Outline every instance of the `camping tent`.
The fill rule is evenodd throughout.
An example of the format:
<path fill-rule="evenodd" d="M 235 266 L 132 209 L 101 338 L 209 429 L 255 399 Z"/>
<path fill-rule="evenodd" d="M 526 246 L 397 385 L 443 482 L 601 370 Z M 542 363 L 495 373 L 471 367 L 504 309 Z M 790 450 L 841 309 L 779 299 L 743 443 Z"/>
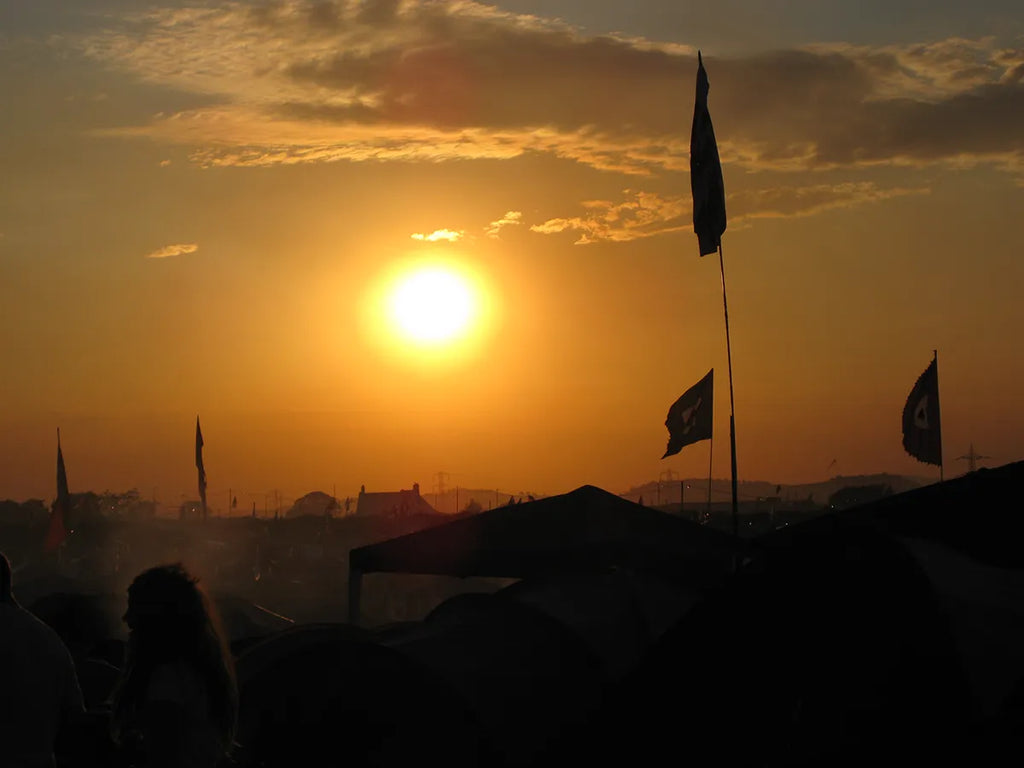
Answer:
<path fill-rule="evenodd" d="M 1024 464 L 1014 464 L 904 493 L 778 530 L 756 541 L 749 563 L 735 580 L 710 593 L 665 634 L 614 695 L 585 738 L 566 746 L 574 755 L 588 745 L 601 760 L 643 762 L 685 742 L 685 756 L 699 764 L 860 765 L 885 755 L 887 761 L 921 764 L 952 760 L 987 765 L 1009 745 L 1020 755 L 1013 734 L 1024 722 L 1024 582 L 1019 544 L 1024 526 L 1015 498 L 1024 478 Z"/>
<path fill-rule="evenodd" d="M 241 768 L 270 768 L 295 765 L 400 767 L 424 761 L 459 768 L 475 768 L 486 763 L 487 744 L 465 700 L 440 678 L 410 656 L 371 641 L 365 631 L 343 624 L 306 624 L 279 632 L 246 649 L 236 662 L 239 690 L 238 751 L 232 762 Z"/>
<path fill-rule="evenodd" d="M 569 493 L 494 509 L 400 537 L 351 550 L 349 580 L 349 615 L 354 624 L 358 619 L 362 574 L 382 572 L 509 578 L 545 577 L 557 574 L 603 571 L 613 567 L 660 573 L 691 584 L 710 585 L 729 572 L 740 545 L 732 536 L 638 504 L 592 486 L 583 486 Z"/>
<path fill-rule="evenodd" d="M 506 768 L 530 766 L 558 738 L 580 726 L 599 707 L 606 689 L 600 661 L 576 633 L 535 607 L 501 594 L 467 593 L 451 597 L 435 608 L 423 621 L 388 634 L 380 642 L 428 670 L 469 704 L 495 755 Z"/>

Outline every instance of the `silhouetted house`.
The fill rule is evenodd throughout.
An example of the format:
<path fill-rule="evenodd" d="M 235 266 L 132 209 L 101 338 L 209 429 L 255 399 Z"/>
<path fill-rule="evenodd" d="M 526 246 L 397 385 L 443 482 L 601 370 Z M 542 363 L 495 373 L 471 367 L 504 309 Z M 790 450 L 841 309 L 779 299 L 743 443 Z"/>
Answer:
<path fill-rule="evenodd" d="M 366 492 L 365 486 L 361 486 L 356 508 L 356 516 L 372 516 L 396 518 L 401 518 L 419 515 L 435 515 L 440 514 L 420 495 L 419 484 L 415 482 L 411 490 L 402 490 L 391 492 Z"/>
<path fill-rule="evenodd" d="M 321 517 L 331 515 L 338 515 L 340 511 L 340 506 L 334 497 L 321 491 L 313 491 L 298 499 L 286 513 L 286 518 L 292 518 L 304 516 L 314 516 Z"/>
<path fill-rule="evenodd" d="M 852 508 L 864 504 L 892 495 L 892 487 L 888 484 L 874 484 L 876 485 L 847 486 L 838 490 L 829 497 L 829 508 L 837 510 Z"/>

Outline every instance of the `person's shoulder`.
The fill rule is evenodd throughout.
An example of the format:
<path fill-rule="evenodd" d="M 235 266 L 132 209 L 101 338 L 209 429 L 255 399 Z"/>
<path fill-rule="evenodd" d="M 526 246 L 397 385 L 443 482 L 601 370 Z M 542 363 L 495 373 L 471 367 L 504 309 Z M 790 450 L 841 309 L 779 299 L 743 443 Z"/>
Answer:
<path fill-rule="evenodd" d="M 59 634 L 51 627 L 28 610 L 18 605 L 6 604 L 0 620 L 2 627 L 1 631 L 18 646 L 27 649 L 32 649 L 31 653 L 36 658 L 45 658 L 55 668 L 73 669 L 74 664 L 69 650 Z"/>
<path fill-rule="evenodd" d="M 20 632 L 31 635 L 41 643 L 51 646 L 55 643 L 63 647 L 63 643 L 58 633 L 51 627 L 30 611 L 17 604 L 5 604 L 4 620 L 7 627 Z"/>

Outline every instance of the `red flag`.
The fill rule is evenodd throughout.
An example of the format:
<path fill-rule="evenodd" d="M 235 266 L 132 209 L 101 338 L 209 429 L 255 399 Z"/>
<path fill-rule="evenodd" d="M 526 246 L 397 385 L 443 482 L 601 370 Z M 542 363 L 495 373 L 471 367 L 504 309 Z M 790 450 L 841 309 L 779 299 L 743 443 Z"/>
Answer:
<path fill-rule="evenodd" d="M 693 203 L 693 214 L 694 230 L 698 237 L 700 256 L 713 253 L 720 247 L 722 235 L 726 229 L 725 197 L 723 176 L 710 114 L 707 103 L 709 84 L 699 51 L 697 79 L 690 147 L 690 174 Z"/>
<path fill-rule="evenodd" d="M 67 479 L 58 430 L 57 473 L 57 496 L 50 514 L 48 528 L 44 542 L 44 548 L 48 553 L 57 549 L 67 536 L 65 525 L 65 518 L 69 503 L 69 495 Z"/>
<path fill-rule="evenodd" d="M 942 466 L 941 428 L 938 384 L 937 355 L 916 382 L 908 398 L 903 411 L 903 445 L 907 453 L 924 463 Z"/>
<path fill-rule="evenodd" d="M 198 486 L 202 507 L 203 518 L 205 519 L 206 515 L 206 489 L 207 485 L 205 469 L 203 464 L 202 449 L 204 444 L 200 427 L 199 417 L 197 415 L 196 427 L 195 450 L 195 462 L 198 473 Z"/>

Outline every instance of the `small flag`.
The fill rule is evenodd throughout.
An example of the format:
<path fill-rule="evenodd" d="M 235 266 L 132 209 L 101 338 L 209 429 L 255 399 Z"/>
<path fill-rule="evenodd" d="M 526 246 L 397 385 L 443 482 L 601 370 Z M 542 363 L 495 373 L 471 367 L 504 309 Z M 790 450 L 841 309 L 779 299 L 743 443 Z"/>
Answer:
<path fill-rule="evenodd" d="M 57 496 L 50 514 L 48 528 L 44 542 L 44 549 L 48 552 L 55 551 L 67 537 L 65 522 L 66 513 L 68 509 L 70 497 L 65 467 L 60 442 L 60 435 L 58 430 L 57 468 L 56 472 Z"/>
<path fill-rule="evenodd" d="M 205 520 L 206 514 L 206 489 L 207 485 L 205 469 L 203 464 L 202 449 L 204 444 L 200 427 L 199 417 L 197 415 L 196 427 L 195 450 L 195 462 L 198 473 L 198 488 L 202 506 L 203 517 Z"/>
<path fill-rule="evenodd" d="M 918 379 L 909 395 L 903 411 L 903 445 L 907 453 L 924 463 L 942 466 L 941 428 L 938 385 L 937 362 L 936 356 Z"/>
<path fill-rule="evenodd" d="M 693 214 L 694 230 L 698 237 L 700 256 L 713 253 L 720 247 L 722 235 L 726 229 L 726 218 L 724 184 L 719 156 L 707 100 L 709 84 L 699 51 L 695 101 L 690 144 L 690 175 L 693 204 Z"/>
<path fill-rule="evenodd" d="M 665 423 L 670 435 L 664 458 L 676 454 L 686 445 L 712 438 L 713 410 L 713 368 L 703 379 L 689 389 L 673 403 L 669 410 Z"/>

